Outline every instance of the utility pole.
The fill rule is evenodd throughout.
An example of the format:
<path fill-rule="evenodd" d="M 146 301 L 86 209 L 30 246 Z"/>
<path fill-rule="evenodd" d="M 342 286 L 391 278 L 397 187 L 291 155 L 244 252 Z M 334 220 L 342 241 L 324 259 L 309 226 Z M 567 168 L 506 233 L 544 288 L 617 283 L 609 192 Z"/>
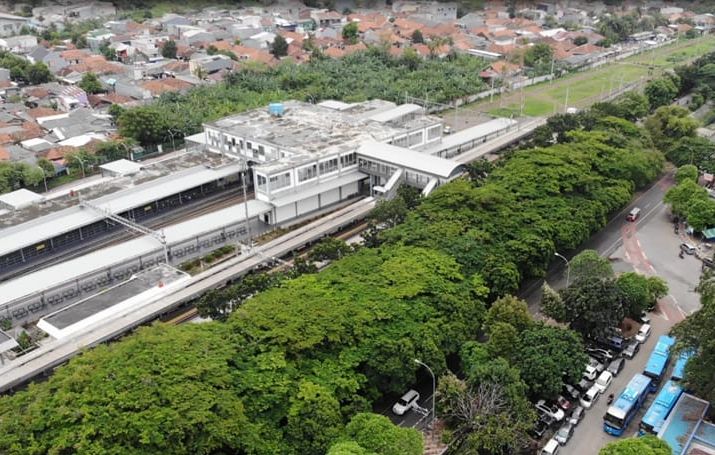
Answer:
<path fill-rule="evenodd" d="M 554 70 L 555 58 L 553 54 L 552 53 L 551 68 L 550 75 L 551 73 L 550 85 L 554 84 L 553 83 L 554 75 Z"/>
<path fill-rule="evenodd" d="M 248 209 L 247 188 L 246 181 L 248 173 L 248 166 L 247 159 L 244 152 L 242 154 L 244 167 L 241 179 L 242 179 L 242 191 L 244 200 L 245 220 L 245 226 L 247 238 L 247 243 L 250 250 L 252 247 L 252 243 L 250 227 L 249 214 Z"/>
<path fill-rule="evenodd" d="M 491 78 L 491 82 L 490 99 L 490 104 L 493 100 L 494 92 L 494 84 L 495 78 L 493 75 Z"/>
<path fill-rule="evenodd" d="M 564 112 L 566 112 L 568 108 L 568 104 L 569 94 L 570 87 L 568 86 L 567 85 L 565 97 Z"/>

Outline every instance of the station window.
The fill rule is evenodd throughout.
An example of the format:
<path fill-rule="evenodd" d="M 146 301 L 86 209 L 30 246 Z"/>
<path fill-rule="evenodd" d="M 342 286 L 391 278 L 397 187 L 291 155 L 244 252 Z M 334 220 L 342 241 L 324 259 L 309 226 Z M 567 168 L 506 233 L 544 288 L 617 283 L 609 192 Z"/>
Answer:
<path fill-rule="evenodd" d="M 258 153 L 261 155 L 265 155 L 265 149 L 263 145 L 259 145 L 258 148 Z"/>
<path fill-rule="evenodd" d="M 290 178 L 290 173 L 285 173 L 278 175 L 270 177 L 270 186 L 271 190 L 275 190 L 290 186 L 291 179 Z"/>
<path fill-rule="evenodd" d="M 317 166 L 314 164 L 303 168 L 298 169 L 298 181 L 301 182 L 317 177 Z"/>
<path fill-rule="evenodd" d="M 266 184 L 267 180 L 266 177 L 260 174 L 256 174 L 256 178 L 258 189 L 259 191 L 264 192 L 265 192 L 266 188 Z"/>
<path fill-rule="evenodd" d="M 338 158 L 334 158 L 324 162 L 319 163 L 320 176 L 334 172 L 338 170 Z"/>
<path fill-rule="evenodd" d="M 408 146 L 411 147 L 415 145 L 421 144 L 423 141 L 423 135 L 422 131 L 418 131 L 409 135 Z"/>
<path fill-rule="evenodd" d="M 346 167 L 356 164 L 357 160 L 357 158 L 356 153 L 349 153 L 351 154 L 344 155 L 340 157 L 341 165 L 343 168 Z"/>
<path fill-rule="evenodd" d="M 437 125 L 439 126 L 435 126 L 428 129 L 428 140 L 432 140 L 436 138 L 440 137 L 440 132 L 442 129 L 441 125 Z"/>

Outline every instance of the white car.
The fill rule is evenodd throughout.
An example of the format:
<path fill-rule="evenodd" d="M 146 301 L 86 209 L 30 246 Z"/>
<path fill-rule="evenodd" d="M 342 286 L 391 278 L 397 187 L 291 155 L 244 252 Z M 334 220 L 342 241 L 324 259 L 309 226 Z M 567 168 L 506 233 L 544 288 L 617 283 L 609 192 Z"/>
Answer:
<path fill-rule="evenodd" d="M 585 370 L 583 373 L 583 378 L 587 379 L 587 380 L 591 381 L 595 380 L 598 374 L 598 373 L 597 369 L 593 366 L 589 364 L 585 366 Z"/>
<path fill-rule="evenodd" d="M 580 405 L 586 409 L 590 409 L 595 402 L 597 401 L 600 396 L 601 392 L 599 388 L 594 384 L 580 399 Z"/>
<path fill-rule="evenodd" d="M 419 400 L 420 396 L 418 392 L 414 390 L 410 390 L 402 396 L 393 406 L 392 410 L 394 414 L 401 416 L 405 414 L 409 410 L 416 406 Z"/>
<path fill-rule="evenodd" d="M 650 335 L 651 331 L 651 325 L 649 324 L 643 324 L 636 335 L 635 338 L 639 343 L 643 343 L 647 340 Z"/>
<path fill-rule="evenodd" d="M 612 373 L 608 371 L 605 371 L 600 374 L 593 387 L 597 387 L 602 395 L 605 391 L 610 385 L 613 379 Z"/>
<path fill-rule="evenodd" d="M 547 404 L 544 400 L 541 400 L 536 403 L 535 407 L 540 414 L 549 416 L 552 419 L 558 422 L 560 422 L 564 419 L 565 415 L 564 411 L 560 409 L 556 406 Z"/>
<path fill-rule="evenodd" d="M 540 453 L 540 455 L 555 455 L 559 453 L 560 445 L 556 439 L 552 438 L 547 443 L 542 449 Z"/>

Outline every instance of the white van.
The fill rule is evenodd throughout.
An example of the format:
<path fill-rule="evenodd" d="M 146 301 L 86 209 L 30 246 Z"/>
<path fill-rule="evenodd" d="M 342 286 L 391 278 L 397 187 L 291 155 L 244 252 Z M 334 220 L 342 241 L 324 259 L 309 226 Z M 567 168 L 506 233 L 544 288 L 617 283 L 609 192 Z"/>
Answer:
<path fill-rule="evenodd" d="M 555 455 L 559 453 L 560 446 L 558 442 L 554 439 L 552 437 L 542 449 L 540 453 L 540 455 Z"/>

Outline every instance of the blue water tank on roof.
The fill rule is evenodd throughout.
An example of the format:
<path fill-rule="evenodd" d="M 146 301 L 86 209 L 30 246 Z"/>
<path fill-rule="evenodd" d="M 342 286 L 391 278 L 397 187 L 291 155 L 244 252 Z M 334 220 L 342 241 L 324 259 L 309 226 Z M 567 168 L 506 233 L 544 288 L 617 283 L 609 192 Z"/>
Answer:
<path fill-rule="evenodd" d="M 270 103 L 269 106 L 269 113 L 274 116 L 281 116 L 284 114 L 285 108 L 283 103 Z"/>

